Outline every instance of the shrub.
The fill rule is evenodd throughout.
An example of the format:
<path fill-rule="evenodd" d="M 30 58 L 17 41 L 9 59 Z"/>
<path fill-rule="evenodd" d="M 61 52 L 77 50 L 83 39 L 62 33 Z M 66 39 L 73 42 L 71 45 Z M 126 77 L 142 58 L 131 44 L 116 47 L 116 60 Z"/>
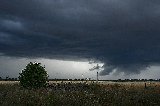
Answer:
<path fill-rule="evenodd" d="M 46 82 L 48 78 L 48 75 L 46 71 L 45 72 L 45 67 L 43 67 L 42 68 L 41 63 L 34 63 L 30 62 L 26 67 L 26 68 L 22 70 L 22 73 L 19 73 L 20 77 L 19 75 L 20 85 L 23 86 L 25 88 L 38 88 L 46 86 Z"/>

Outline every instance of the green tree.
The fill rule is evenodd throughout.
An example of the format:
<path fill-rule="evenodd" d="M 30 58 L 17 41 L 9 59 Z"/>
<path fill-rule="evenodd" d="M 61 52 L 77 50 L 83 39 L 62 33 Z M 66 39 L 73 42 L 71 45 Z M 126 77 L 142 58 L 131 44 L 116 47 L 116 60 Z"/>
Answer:
<path fill-rule="evenodd" d="M 46 70 L 45 72 L 45 67 L 41 66 L 41 63 L 34 63 L 30 62 L 26 67 L 26 68 L 22 70 L 22 73 L 19 73 L 20 77 L 19 75 L 20 85 L 23 86 L 25 88 L 36 88 L 45 87 L 47 83 L 46 82 L 48 79 L 48 75 Z"/>

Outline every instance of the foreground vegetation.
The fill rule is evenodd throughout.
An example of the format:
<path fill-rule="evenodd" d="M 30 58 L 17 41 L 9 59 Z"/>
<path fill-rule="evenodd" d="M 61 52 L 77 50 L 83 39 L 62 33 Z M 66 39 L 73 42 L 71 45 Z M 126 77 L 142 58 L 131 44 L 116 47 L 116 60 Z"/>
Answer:
<path fill-rule="evenodd" d="M 114 105 L 119 106 L 130 106 L 134 105 L 138 106 L 159 105 L 160 105 L 160 100 L 159 102 L 160 94 L 160 85 L 157 83 L 150 83 L 152 84 L 147 83 L 147 88 L 146 86 L 145 88 L 143 84 L 137 84 L 131 83 L 127 84 L 119 83 L 98 84 L 90 83 L 89 84 L 85 83 L 66 83 L 62 82 L 64 83 L 50 83 L 46 88 L 34 89 L 27 89 L 20 87 L 18 83 L 8 83 L 0 84 L 0 105 L 3 106 L 11 106 L 9 105 L 18 106 L 26 105 L 29 106 L 110 106 Z"/>

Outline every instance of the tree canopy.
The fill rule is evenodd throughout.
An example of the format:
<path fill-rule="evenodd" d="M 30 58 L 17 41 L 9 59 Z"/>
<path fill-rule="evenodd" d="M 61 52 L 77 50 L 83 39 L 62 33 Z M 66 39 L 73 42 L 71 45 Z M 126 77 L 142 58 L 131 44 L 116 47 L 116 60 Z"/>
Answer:
<path fill-rule="evenodd" d="M 23 69 L 21 73 L 19 73 L 20 77 L 19 75 L 20 85 L 26 88 L 38 88 L 46 86 L 46 82 L 48 78 L 48 75 L 46 69 L 45 71 L 45 67 L 41 66 L 41 63 L 34 63 L 30 62 L 26 67 L 27 68 Z"/>

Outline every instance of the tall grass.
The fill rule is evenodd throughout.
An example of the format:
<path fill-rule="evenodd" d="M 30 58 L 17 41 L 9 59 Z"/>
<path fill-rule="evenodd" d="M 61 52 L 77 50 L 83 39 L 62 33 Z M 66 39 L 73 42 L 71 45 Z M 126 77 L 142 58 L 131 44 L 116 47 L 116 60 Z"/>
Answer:
<path fill-rule="evenodd" d="M 98 84 L 85 84 L 79 83 L 77 84 L 69 83 L 64 84 L 60 83 L 61 84 L 50 84 L 47 88 L 35 89 L 25 89 L 21 87 L 17 84 L 0 84 L 0 105 L 3 106 L 116 106 L 141 106 L 160 105 L 160 99 L 159 101 L 160 95 L 160 87 L 155 85 L 151 87 L 146 88 L 145 89 L 143 85 L 136 85 L 132 84 L 129 86 L 130 85 L 118 84 L 119 83 L 113 84 L 104 84 L 106 85 Z"/>

